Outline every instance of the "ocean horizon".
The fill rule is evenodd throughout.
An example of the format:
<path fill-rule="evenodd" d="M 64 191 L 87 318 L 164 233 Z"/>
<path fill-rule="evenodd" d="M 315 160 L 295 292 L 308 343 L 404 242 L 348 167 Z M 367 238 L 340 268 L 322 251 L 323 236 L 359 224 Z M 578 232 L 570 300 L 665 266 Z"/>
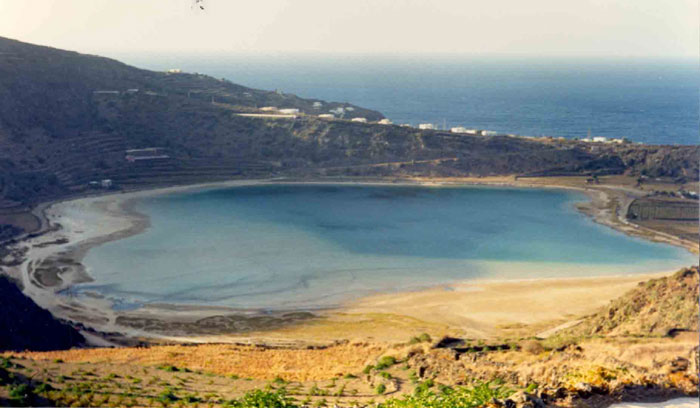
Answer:
<path fill-rule="evenodd" d="M 396 124 L 430 123 L 441 129 L 459 126 L 525 136 L 544 136 L 583 138 L 589 135 L 617 138 L 652 144 L 699 144 L 700 140 L 697 130 L 699 125 L 698 61 L 688 59 L 602 58 L 473 57 L 440 55 L 379 56 L 345 55 L 328 56 L 298 55 L 218 55 L 116 54 L 116 58 L 140 67 L 156 70 L 175 68 L 209 75 L 253 88 L 282 91 L 303 97 L 350 103 L 380 111 Z"/>

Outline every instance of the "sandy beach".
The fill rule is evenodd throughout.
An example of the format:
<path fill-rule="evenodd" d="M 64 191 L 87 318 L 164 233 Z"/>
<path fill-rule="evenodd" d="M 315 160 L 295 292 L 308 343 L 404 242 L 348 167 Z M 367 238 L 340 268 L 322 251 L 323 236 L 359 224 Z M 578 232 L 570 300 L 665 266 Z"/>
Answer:
<path fill-rule="evenodd" d="M 280 183 L 314 183 L 314 181 L 282 180 L 238 180 L 233 181 L 173 187 L 84 198 L 55 203 L 44 211 L 47 222 L 59 228 L 21 243 L 26 249 L 24 262 L 9 269 L 10 274 L 21 280 L 26 294 L 58 317 L 78 322 L 100 331 L 121 333 L 130 336 L 182 341 L 211 342 L 285 343 L 290 341 L 331 342 L 338 339 L 399 341 L 424 331 L 480 338 L 531 335 L 547 336 L 581 316 L 593 312 L 640 282 L 672 271 L 644 275 L 464 282 L 416 291 L 374 295 L 354 301 L 340 308 L 309 313 L 268 315 L 262 320 L 251 312 L 218 307 L 151 305 L 133 311 L 115 311 L 107 301 L 98 296 L 76 298 L 65 293 L 73 284 L 91 281 L 90 273 L 81 264 L 82 258 L 91 247 L 139 233 L 150 226 L 148 218 L 132 209 L 135 200 L 151 196 L 215 188 Z M 358 181 L 346 181 L 353 184 L 450 186 L 481 185 L 576 189 L 586 193 L 592 200 L 579 206 L 600 223 L 635 234 L 638 230 L 625 224 L 620 212 L 610 210 L 610 188 L 594 189 L 572 183 L 545 184 L 538 180 L 518 181 L 510 177 L 449 180 L 434 179 Z M 668 240 L 666 242 L 688 247 L 688 243 Z M 209 323 L 211 319 L 220 319 L 214 327 Z M 666 238 L 662 235 L 656 235 L 658 241 Z M 315 181 L 326 185 L 330 181 Z"/>

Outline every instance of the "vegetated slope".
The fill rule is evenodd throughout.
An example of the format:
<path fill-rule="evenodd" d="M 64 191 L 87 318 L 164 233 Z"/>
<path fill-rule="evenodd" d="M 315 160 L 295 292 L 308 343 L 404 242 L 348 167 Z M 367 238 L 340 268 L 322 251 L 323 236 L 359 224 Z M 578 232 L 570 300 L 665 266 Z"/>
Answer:
<path fill-rule="evenodd" d="M 642 282 L 639 286 L 622 297 L 612 301 L 610 305 L 594 315 L 586 317 L 580 324 L 568 330 L 570 334 L 586 335 L 666 335 L 677 330 L 698 331 L 699 306 L 698 301 L 699 290 L 698 267 L 690 267 L 682 270 L 671 276 Z"/>
<path fill-rule="evenodd" d="M 79 332 L 69 325 L 56 320 L 48 311 L 39 307 L 30 299 L 23 294 L 7 277 L 0 275 L 0 350 L 14 350 L 18 351 L 27 350 L 58 350 L 67 349 L 84 344 L 85 340 Z"/>
<path fill-rule="evenodd" d="M 316 115 L 343 106 L 346 119 L 357 116 L 373 121 L 383 117 L 380 113 L 347 104 L 321 102 L 285 94 L 256 90 L 198 74 L 170 74 L 137 69 L 110 59 L 43 47 L 0 38 L 0 209 L 25 206 L 85 190 L 89 181 L 111 178 L 121 187 L 198 182 L 237 177 L 303 176 L 471 176 L 517 174 L 539 175 L 632 173 L 697 180 L 699 146 L 596 145 L 552 139 L 547 142 L 502 136 L 491 137 L 473 136 L 403 127 L 319 119 Z M 295 119 L 264 119 L 238 116 L 267 105 L 300 109 L 306 115 Z M 127 149 L 158 147 L 168 158 L 130 162 L 125 159 Z"/>

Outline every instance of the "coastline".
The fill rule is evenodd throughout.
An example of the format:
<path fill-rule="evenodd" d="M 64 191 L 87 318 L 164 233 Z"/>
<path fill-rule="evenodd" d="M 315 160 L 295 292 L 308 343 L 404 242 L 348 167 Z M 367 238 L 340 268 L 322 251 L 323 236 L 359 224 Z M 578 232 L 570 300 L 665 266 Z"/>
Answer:
<path fill-rule="evenodd" d="M 284 179 L 238 180 L 161 188 L 80 198 L 50 204 L 44 209 L 45 223 L 57 227 L 38 237 L 23 241 L 29 247 L 24 263 L 9 273 L 23 282 L 25 293 L 34 299 L 39 305 L 52 311 L 57 317 L 82 323 L 102 332 L 118 332 L 129 337 L 146 337 L 169 340 L 203 342 L 228 340 L 219 334 L 213 333 L 198 335 L 187 334 L 194 326 L 180 327 L 176 334 L 168 333 L 167 328 L 186 322 L 191 323 L 214 316 L 234 316 L 232 327 L 249 326 L 244 336 L 232 336 L 239 341 L 243 338 L 252 341 L 267 337 L 266 332 L 270 330 L 286 334 L 284 342 L 298 334 L 299 322 L 334 326 L 340 315 L 367 316 L 381 314 L 395 320 L 401 315 L 396 307 L 378 307 L 376 300 L 392 298 L 395 305 L 430 294 L 424 303 L 435 305 L 435 299 L 444 298 L 446 285 L 388 294 L 371 295 L 330 310 L 320 310 L 300 316 L 288 316 L 284 313 L 269 316 L 272 320 L 259 325 L 251 325 L 251 311 L 201 306 L 150 305 L 133 312 L 116 312 L 107 301 L 98 297 L 78 300 L 60 293 L 75 284 L 92 280 L 81 262 L 88 249 L 101 244 L 140 233 L 150 226 L 148 218 L 134 209 L 136 200 L 152 196 L 239 186 L 281 184 L 408 185 L 445 187 L 488 186 L 526 188 L 555 188 L 584 192 L 591 201 L 576 206 L 579 210 L 592 217 L 597 222 L 633 235 L 636 229 L 624 228 L 619 211 L 611 212 L 606 206 L 610 198 L 609 191 L 572 185 L 544 184 L 535 180 L 525 183 L 510 177 L 467 179 L 343 180 L 306 180 Z M 487 288 L 500 288 L 520 285 L 520 290 L 531 285 L 585 287 L 587 282 L 607 282 L 617 288 L 604 296 L 594 296 L 585 300 L 585 305 L 598 307 L 638 282 L 661 274 L 633 276 L 510 280 L 479 282 L 458 282 L 448 286 L 451 293 L 458 293 L 466 287 Z M 461 317 L 454 313 L 440 321 L 425 321 L 426 313 L 403 315 L 415 320 L 406 327 L 426 325 L 448 331 L 450 326 L 463 325 L 467 320 L 464 316 L 468 311 L 463 304 Z M 541 318 L 536 322 L 544 332 L 564 323 L 563 315 L 551 316 L 538 309 Z M 492 336 L 494 331 L 485 330 L 482 323 L 475 322 L 467 331 L 477 336 Z M 90 214 L 82 223 L 71 223 L 70 211 L 79 211 L 81 215 Z M 592 307 L 576 309 L 570 316 L 592 311 Z M 656 240 L 673 243 L 659 235 Z M 674 244 L 690 249 L 687 245 L 679 241 Z M 448 307 L 448 301 L 437 308 Z M 502 322 L 501 326 L 513 323 Z"/>

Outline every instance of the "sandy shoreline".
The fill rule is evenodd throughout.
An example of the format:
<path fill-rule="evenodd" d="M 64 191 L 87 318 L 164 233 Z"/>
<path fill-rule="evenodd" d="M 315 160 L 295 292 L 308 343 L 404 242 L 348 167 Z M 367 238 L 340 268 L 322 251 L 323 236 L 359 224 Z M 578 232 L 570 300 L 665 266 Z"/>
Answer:
<path fill-rule="evenodd" d="M 405 185 L 438 186 L 503 186 L 525 188 L 553 188 L 574 190 L 586 193 L 592 202 L 582 204 L 583 211 L 599 222 L 628 233 L 619 213 L 613 214 L 605 207 L 610 191 L 567 185 L 544 185 L 537 182 L 519 182 L 510 176 L 486 179 L 377 181 L 353 180 L 342 182 L 332 180 L 302 181 L 283 179 L 241 180 L 172 187 L 75 199 L 49 205 L 44 212 L 47 222 L 61 227 L 21 244 L 28 246 L 25 262 L 9 271 L 23 283 L 25 293 L 59 317 L 80 322 L 101 331 L 119 332 L 136 337 L 154 337 L 173 340 L 190 340 L 199 342 L 249 339 L 314 339 L 313 333 L 325 339 L 344 338 L 359 329 L 366 330 L 369 337 L 381 336 L 381 330 L 374 330 L 371 326 L 381 321 L 390 321 L 395 326 L 395 335 L 411 333 L 420 328 L 449 332 L 459 331 L 470 336 L 481 337 L 520 332 L 523 323 L 545 334 L 572 317 L 591 312 L 640 282 L 660 274 L 610 277 L 537 279 L 482 282 L 462 282 L 436 288 L 371 296 L 354 301 L 339 309 L 300 316 L 268 315 L 265 321 L 254 320 L 250 312 L 224 308 L 164 305 L 153 305 L 130 312 L 118 312 L 111 309 L 109 302 L 99 297 L 78 299 L 58 293 L 77 283 L 91 281 L 89 274 L 80 263 L 89 249 L 100 244 L 140 233 L 150 225 L 147 217 L 134 210 L 135 201 L 146 197 L 227 187 L 282 183 L 298 184 Z M 213 317 L 223 319 L 222 329 L 246 328 L 244 335 L 222 336 L 226 331 L 208 333 L 196 329 L 201 321 Z M 513 307 L 497 313 L 504 294 L 509 292 Z M 523 308 L 516 305 L 529 303 L 537 307 Z M 665 241 L 686 247 L 684 243 Z"/>

